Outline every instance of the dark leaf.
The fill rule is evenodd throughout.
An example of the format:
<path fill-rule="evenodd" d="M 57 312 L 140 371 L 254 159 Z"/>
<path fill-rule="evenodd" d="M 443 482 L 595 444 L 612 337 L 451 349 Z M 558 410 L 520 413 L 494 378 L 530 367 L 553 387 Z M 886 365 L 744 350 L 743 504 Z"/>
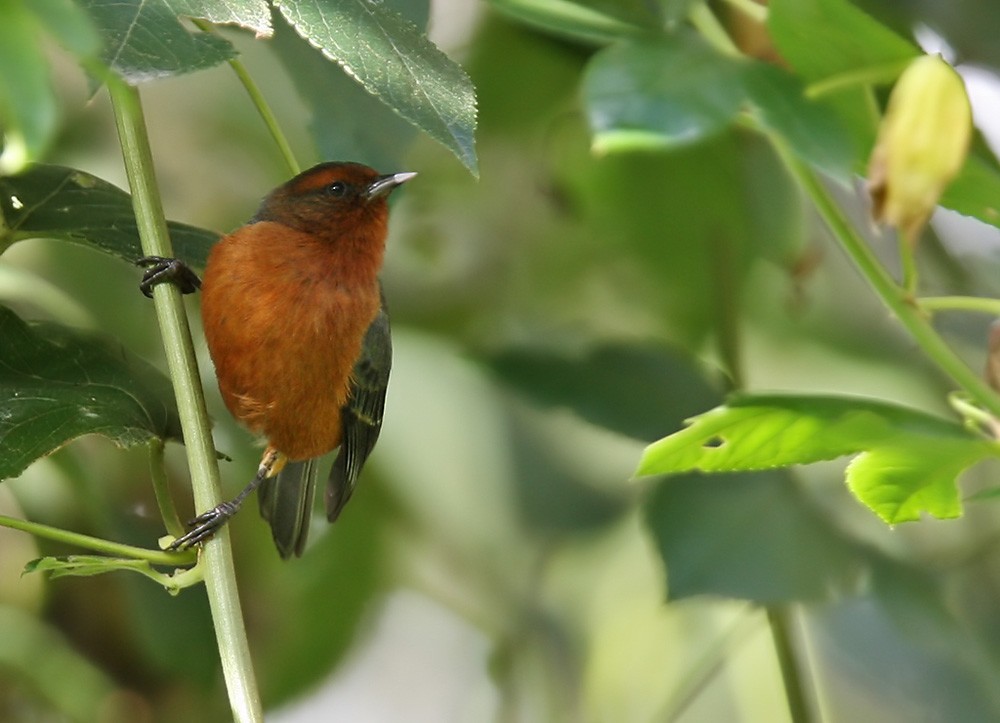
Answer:
<path fill-rule="evenodd" d="M 181 434 L 172 389 L 166 377 L 143 361 L 128 357 L 123 349 L 104 339 L 81 335 L 52 324 L 28 325 L 9 309 L 0 306 L 0 479 L 18 476 L 33 461 L 86 434 L 101 434 L 123 448 L 144 443 L 153 438 L 181 439 Z"/>

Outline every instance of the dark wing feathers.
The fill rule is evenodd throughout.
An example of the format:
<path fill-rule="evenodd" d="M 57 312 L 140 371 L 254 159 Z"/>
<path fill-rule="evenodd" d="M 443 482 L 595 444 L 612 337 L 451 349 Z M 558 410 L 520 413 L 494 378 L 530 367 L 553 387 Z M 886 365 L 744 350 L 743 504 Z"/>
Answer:
<path fill-rule="evenodd" d="M 353 369 L 348 402 L 342 409 L 342 443 L 327 483 L 326 500 L 327 517 L 332 522 L 337 518 L 353 492 L 362 468 L 375 445 L 381 429 L 384 406 L 392 359 L 391 334 L 388 314 L 383 300 L 379 313 L 367 330 L 362 347 L 362 352 Z"/>

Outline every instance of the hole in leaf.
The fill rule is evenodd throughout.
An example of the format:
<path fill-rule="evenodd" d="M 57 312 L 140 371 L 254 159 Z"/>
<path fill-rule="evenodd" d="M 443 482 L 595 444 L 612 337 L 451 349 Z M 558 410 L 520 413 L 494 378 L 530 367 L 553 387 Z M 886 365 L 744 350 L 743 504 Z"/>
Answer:
<path fill-rule="evenodd" d="M 725 440 L 720 436 L 715 436 L 711 438 L 706 440 L 703 445 L 704 448 L 719 448 L 725 444 Z"/>

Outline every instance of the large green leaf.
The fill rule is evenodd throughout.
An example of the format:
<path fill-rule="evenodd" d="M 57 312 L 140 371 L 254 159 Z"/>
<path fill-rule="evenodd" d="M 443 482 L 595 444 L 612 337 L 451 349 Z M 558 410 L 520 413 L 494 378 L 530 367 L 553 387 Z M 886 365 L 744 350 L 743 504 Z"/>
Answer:
<path fill-rule="evenodd" d="M 774 0 L 769 4 L 768 27 L 772 37 L 783 58 L 808 80 L 827 79 L 831 76 L 898 65 L 919 54 L 919 49 L 907 39 L 903 38 L 846 0 Z"/>
<path fill-rule="evenodd" d="M 865 566 L 865 551 L 836 528 L 808 501 L 787 473 L 773 471 L 709 477 L 690 474 L 664 480 L 658 484 L 645 508 L 646 520 L 667 567 L 669 597 L 674 600 L 697 595 L 715 595 L 756 601 L 763 604 L 828 599 L 854 590 Z"/>
<path fill-rule="evenodd" d="M 0 253 L 16 240 L 31 238 L 53 238 L 84 244 L 131 262 L 143 255 L 141 248 L 131 200 L 128 194 L 115 186 L 87 173 L 64 167 L 48 165 L 34 165 L 23 174 L 12 177 L 0 177 L 0 215 L 5 220 L 6 230 L 0 225 Z M 172 222 L 168 224 L 175 255 L 194 266 L 203 267 L 210 247 L 219 236 L 215 233 L 191 226 Z"/>
<path fill-rule="evenodd" d="M 0 306 L 0 479 L 17 476 L 35 460 L 86 434 L 101 434 L 123 447 L 144 443 L 154 438 L 180 439 L 181 435 L 172 389 L 166 377 L 144 362 L 127 356 L 122 348 L 104 339 L 81 335 L 53 324 L 29 326 L 9 309 Z"/>
<path fill-rule="evenodd" d="M 466 73 L 428 40 L 426 36 L 405 18 L 382 4 L 358 0 L 276 0 L 276 4 L 293 27 L 328 58 L 335 61 L 366 90 L 454 153 L 473 174 L 479 174 L 474 144 L 476 117 L 475 91 Z"/>
<path fill-rule="evenodd" d="M 270 11 L 266 0 L 243 0 L 237 3 L 226 0 L 78 0 L 90 15 L 103 40 L 102 59 L 109 68 L 131 83 L 135 84 L 173 75 L 195 71 L 217 65 L 235 56 L 235 49 L 223 38 L 205 33 L 191 33 L 180 23 L 179 16 L 203 19 L 216 23 L 234 24 L 253 30 L 259 35 L 270 35 Z"/>
<path fill-rule="evenodd" d="M 678 33 L 662 37 L 622 41 L 597 53 L 591 61 L 584 75 L 584 96 L 596 148 L 605 150 L 649 147 L 662 148 L 693 142 L 720 131 L 730 123 L 745 98 L 742 77 L 746 64 L 718 53 L 692 33 Z"/>
<path fill-rule="evenodd" d="M 693 360 L 677 351 L 657 345 L 606 343 L 579 355 L 541 351 L 512 349 L 489 358 L 488 363 L 504 381 L 525 393 L 534 401 L 547 405 L 572 409 L 589 422 L 640 439 L 653 439 L 696 412 L 718 402 L 719 396 L 706 379 L 704 371 L 697 368 Z"/>
<path fill-rule="evenodd" d="M 418 132 L 415 127 L 362 87 L 288 26 L 281 17 L 277 17 L 274 37 L 271 44 L 277 56 L 285 66 L 302 100 L 311 110 L 311 129 L 320 158 L 357 160 L 387 173 L 401 170 L 404 155 Z M 422 9 L 421 17 L 409 17 L 419 26 L 426 24 L 427 5 L 423 3 L 406 4 L 410 10 Z"/>
<path fill-rule="evenodd" d="M 847 455 L 859 455 L 848 467 L 846 481 L 854 494 L 888 524 L 918 519 L 922 510 L 941 518 L 957 517 L 962 511 L 955 480 L 960 472 L 983 458 L 1000 455 L 1000 446 L 954 422 L 888 403 L 856 398 L 812 396 L 744 396 L 733 397 L 728 403 L 692 419 L 688 427 L 647 447 L 636 474 L 645 475 L 695 471 L 736 471 L 759 470 L 833 459 Z"/>

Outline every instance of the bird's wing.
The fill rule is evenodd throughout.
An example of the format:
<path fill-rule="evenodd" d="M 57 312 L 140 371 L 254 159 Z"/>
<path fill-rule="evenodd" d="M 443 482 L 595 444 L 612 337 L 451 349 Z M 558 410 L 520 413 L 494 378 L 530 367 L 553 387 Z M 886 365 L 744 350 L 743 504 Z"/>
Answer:
<path fill-rule="evenodd" d="M 312 512 L 318 458 L 287 463 L 277 476 L 265 479 L 259 487 L 258 496 L 260 514 L 270 525 L 274 542 L 281 557 L 285 560 L 293 555 L 301 556 L 305 546 Z"/>
<path fill-rule="evenodd" d="M 326 494 L 326 508 L 328 519 L 334 522 L 353 492 L 363 466 L 375 445 L 381 429 L 384 406 L 392 359 L 391 336 L 389 318 L 383 296 L 379 312 L 367 330 L 360 355 L 353 368 L 348 401 L 341 410 L 342 428 L 342 440 L 339 453 L 330 472 Z"/>

